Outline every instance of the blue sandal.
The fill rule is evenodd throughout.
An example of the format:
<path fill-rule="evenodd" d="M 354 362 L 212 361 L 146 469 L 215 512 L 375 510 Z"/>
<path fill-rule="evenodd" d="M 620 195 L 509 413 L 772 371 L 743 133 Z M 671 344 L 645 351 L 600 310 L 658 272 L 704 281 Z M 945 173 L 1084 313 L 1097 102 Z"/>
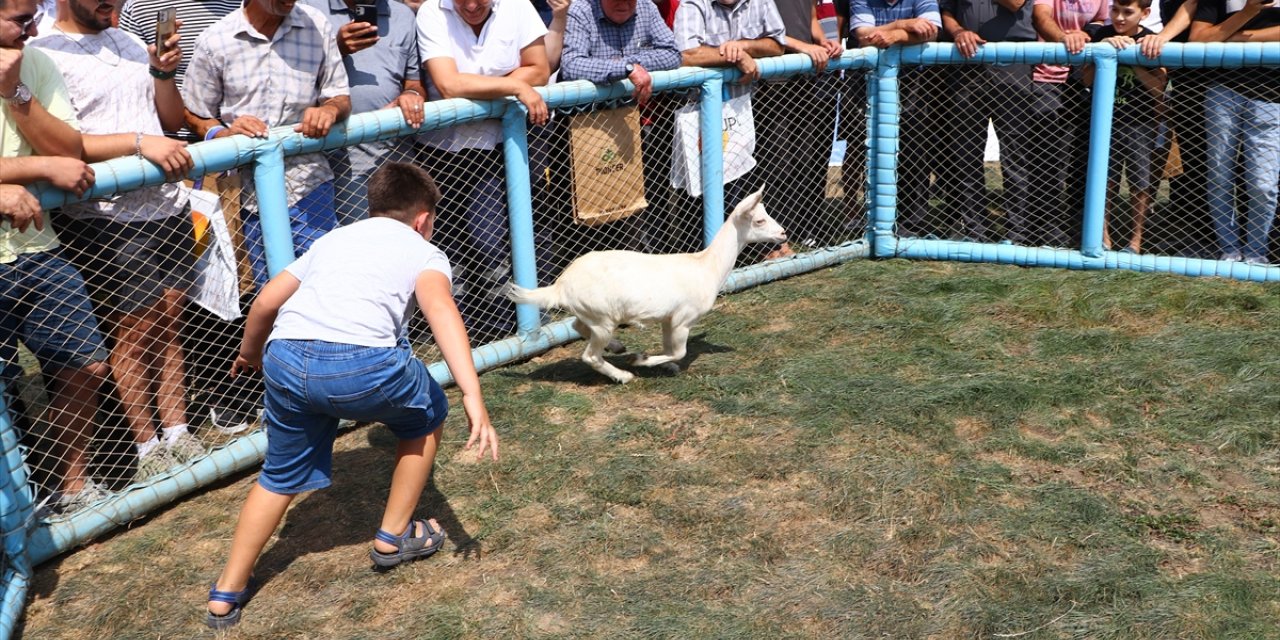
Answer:
<path fill-rule="evenodd" d="M 427 520 L 411 520 L 403 535 L 391 534 L 379 528 L 374 539 L 396 546 L 397 551 L 390 553 L 382 553 L 375 549 L 371 550 L 370 556 L 376 566 L 384 569 L 396 566 L 402 563 L 425 558 L 433 554 L 442 547 L 447 536 L 443 528 L 437 525 L 434 532 L 431 524 Z M 422 534 L 417 536 L 412 534 L 420 523 Z"/>
<path fill-rule="evenodd" d="M 240 621 L 243 608 L 249 601 L 257 590 L 258 585 L 255 578 L 250 577 L 248 584 L 244 590 L 233 592 L 217 590 L 216 580 L 209 590 L 208 602 L 221 602 L 231 604 L 233 608 L 226 614 L 220 615 L 207 611 L 206 625 L 214 629 L 224 629 L 237 625 Z"/>

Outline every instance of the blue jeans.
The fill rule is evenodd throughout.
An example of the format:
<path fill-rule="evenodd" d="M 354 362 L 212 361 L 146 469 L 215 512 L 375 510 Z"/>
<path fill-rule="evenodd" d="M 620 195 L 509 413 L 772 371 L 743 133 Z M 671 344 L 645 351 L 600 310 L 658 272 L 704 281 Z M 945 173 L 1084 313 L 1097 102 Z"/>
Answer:
<path fill-rule="evenodd" d="M 306 252 L 314 241 L 336 227 L 334 207 L 335 192 L 333 182 L 324 182 L 289 208 L 288 214 L 292 235 L 292 241 L 295 255 L 299 256 Z M 243 222 L 244 239 L 255 283 L 259 288 L 269 280 L 260 214 L 256 211 L 246 213 Z"/>
<path fill-rule="evenodd" d="M 396 347 L 368 347 L 320 341 L 279 339 L 269 341 L 262 364 L 265 383 L 264 419 L 269 443 L 259 484 L 275 494 L 293 494 L 326 487 L 331 483 L 332 449 L 339 419 L 385 423 L 400 440 L 413 440 L 430 434 L 442 425 L 448 411 L 447 399 L 439 385 L 431 378 L 425 365 L 414 356 L 406 340 Z"/>
<path fill-rule="evenodd" d="M 334 209 L 338 226 L 345 226 L 369 217 L 367 197 L 367 184 L 370 173 L 353 170 L 346 148 L 325 152 L 335 175 L 333 183 L 335 194 Z"/>
<path fill-rule="evenodd" d="M 1207 199 L 1220 249 L 1223 254 L 1241 253 L 1245 259 L 1265 259 L 1268 249 L 1268 238 L 1275 217 L 1280 177 L 1280 104 L 1250 99 L 1222 86 L 1210 86 L 1206 91 Z M 1239 157 L 1241 192 L 1240 213 L 1244 219 L 1244 243 L 1243 252 L 1233 195 L 1237 184 L 1237 157 Z"/>

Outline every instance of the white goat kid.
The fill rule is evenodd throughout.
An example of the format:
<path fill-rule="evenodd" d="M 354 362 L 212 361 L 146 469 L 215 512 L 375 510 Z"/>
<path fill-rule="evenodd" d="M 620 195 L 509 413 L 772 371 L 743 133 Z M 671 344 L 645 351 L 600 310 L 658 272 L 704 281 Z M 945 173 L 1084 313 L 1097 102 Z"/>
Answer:
<path fill-rule="evenodd" d="M 740 252 L 747 244 L 760 242 L 781 243 L 787 241 L 784 229 L 768 215 L 761 201 L 763 191 L 757 191 L 738 204 L 706 250 L 690 254 L 653 255 L 627 251 L 604 251 L 587 253 L 573 261 L 553 285 L 532 290 L 512 287 L 508 295 L 514 302 L 534 304 L 542 308 L 561 308 L 575 315 L 574 327 L 588 342 L 581 360 L 619 383 L 628 383 L 635 375 L 615 367 L 604 359 L 604 352 L 618 326 L 660 320 L 663 326 L 664 354 L 659 356 L 635 355 L 633 365 L 649 367 L 681 361 L 686 353 L 686 343 L 691 327 L 711 309 Z"/>

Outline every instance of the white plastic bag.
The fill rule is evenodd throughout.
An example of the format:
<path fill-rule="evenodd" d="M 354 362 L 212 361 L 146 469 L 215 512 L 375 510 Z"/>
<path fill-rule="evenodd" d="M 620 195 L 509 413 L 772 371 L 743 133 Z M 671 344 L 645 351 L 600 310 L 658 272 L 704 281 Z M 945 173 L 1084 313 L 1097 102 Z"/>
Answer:
<path fill-rule="evenodd" d="M 198 254 L 195 269 L 195 281 L 191 296 L 193 301 L 226 321 L 232 321 L 241 317 L 239 280 L 234 250 L 218 194 L 193 188 L 190 193 L 190 202 L 193 216 L 203 216 L 208 222 L 203 231 L 206 241 L 197 242 L 197 246 L 204 246 L 203 251 Z M 197 229 L 201 226 L 197 221 Z"/>
<path fill-rule="evenodd" d="M 723 180 L 727 183 L 744 175 L 757 165 L 754 158 L 755 142 L 755 131 L 750 92 L 746 91 L 723 103 L 722 147 L 723 151 Z M 673 188 L 686 190 L 692 197 L 700 196 L 702 192 L 700 148 L 701 144 L 698 103 L 693 103 L 676 110 L 670 179 Z"/>

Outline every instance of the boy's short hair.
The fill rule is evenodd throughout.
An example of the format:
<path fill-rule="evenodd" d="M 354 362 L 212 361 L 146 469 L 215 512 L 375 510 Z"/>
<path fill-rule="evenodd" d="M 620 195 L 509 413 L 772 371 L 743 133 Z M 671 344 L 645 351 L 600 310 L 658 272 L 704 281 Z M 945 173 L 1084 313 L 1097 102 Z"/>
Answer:
<path fill-rule="evenodd" d="M 431 176 L 425 169 L 412 164 L 396 162 L 390 162 L 383 165 L 370 176 L 367 187 L 370 217 L 389 217 L 411 225 L 415 216 L 424 210 L 434 213 L 441 196 L 440 190 Z"/>
<path fill-rule="evenodd" d="M 1135 5 L 1140 9 L 1149 9 L 1152 4 L 1152 0 L 1113 0 L 1112 4 L 1123 6 L 1131 6 Z"/>

